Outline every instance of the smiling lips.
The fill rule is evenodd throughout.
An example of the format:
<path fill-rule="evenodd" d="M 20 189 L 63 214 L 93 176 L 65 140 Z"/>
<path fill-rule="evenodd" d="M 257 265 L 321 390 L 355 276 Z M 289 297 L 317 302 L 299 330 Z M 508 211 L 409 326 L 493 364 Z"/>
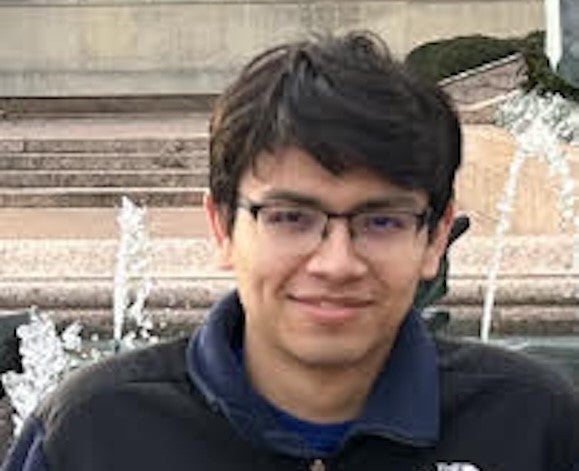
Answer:
<path fill-rule="evenodd" d="M 290 295 L 289 299 L 294 302 L 298 303 L 306 315 L 315 321 L 323 323 L 342 323 L 357 317 L 362 309 L 369 306 L 373 303 L 366 298 L 350 297 L 320 296 L 296 296 Z"/>

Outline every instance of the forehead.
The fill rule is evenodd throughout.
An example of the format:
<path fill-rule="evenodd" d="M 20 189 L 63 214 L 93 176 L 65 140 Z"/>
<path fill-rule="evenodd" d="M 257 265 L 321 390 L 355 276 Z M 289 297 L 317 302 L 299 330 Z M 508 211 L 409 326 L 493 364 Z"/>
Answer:
<path fill-rule="evenodd" d="M 335 210 L 343 210 L 368 201 L 379 200 L 390 201 L 394 204 L 422 208 L 427 204 L 426 192 L 405 189 L 396 185 L 364 168 L 353 169 L 336 175 L 325 169 L 306 152 L 298 148 L 288 147 L 269 153 L 264 152 L 258 155 L 256 168 L 247 170 L 240 180 L 239 190 L 244 196 L 261 200 L 283 193 L 305 195 Z"/>

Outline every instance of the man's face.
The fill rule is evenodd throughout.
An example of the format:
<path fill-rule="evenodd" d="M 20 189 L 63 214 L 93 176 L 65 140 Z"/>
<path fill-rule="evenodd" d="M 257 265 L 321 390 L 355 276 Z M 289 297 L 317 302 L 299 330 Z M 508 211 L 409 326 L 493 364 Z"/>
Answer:
<path fill-rule="evenodd" d="M 345 219 L 333 219 L 328 223 L 326 235 L 314 249 L 306 253 L 295 251 L 291 243 L 278 241 L 265 233 L 249 210 L 238 208 L 231 236 L 225 232 L 224 218 L 209 201 L 208 208 L 225 264 L 235 272 L 240 298 L 245 310 L 245 347 L 253 355 L 263 355 L 283 365 L 293 362 L 313 368 L 341 368 L 383 361 L 412 302 L 418 280 L 435 276 L 440 256 L 444 251 L 452 215 L 450 209 L 441 222 L 433 240 L 429 242 L 426 228 L 414 230 L 391 246 L 385 245 L 381 253 L 361 254 L 351 236 Z M 331 174 L 318 164 L 305 152 L 296 148 L 284 148 L 274 155 L 262 154 L 256 173 L 248 171 L 240 180 L 239 195 L 255 203 L 283 203 L 288 194 L 292 205 L 299 199 L 332 213 L 350 212 L 370 202 L 381 201 L 388 205 L 420 213 L 427 207 L 427 198 L 423 192 L 405 190 L 387 182 L 365 170 L 356 170 L 337 176 Z"/>

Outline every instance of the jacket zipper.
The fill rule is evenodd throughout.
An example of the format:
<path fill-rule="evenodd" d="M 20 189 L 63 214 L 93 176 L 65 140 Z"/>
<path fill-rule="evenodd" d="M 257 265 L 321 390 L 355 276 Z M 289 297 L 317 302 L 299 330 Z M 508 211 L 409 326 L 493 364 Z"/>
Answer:
<path fill-rule="evenodd" d="M 326 471 L 326 466 L 323 460 L 319 458 L 318 458 L 311 462 L 309 467 L 309 471 Z"/>

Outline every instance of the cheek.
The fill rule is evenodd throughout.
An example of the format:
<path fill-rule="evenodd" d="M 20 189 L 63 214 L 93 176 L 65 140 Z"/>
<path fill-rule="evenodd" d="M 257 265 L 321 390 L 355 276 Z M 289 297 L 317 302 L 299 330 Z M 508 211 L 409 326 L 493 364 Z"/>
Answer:
<path fill-rule="evenodd" d="M 255 235 L 237 239 L 232 251 L 232 266 L 237 279 L 239 290 L 255 303 L 270 304 L 275 293 L 282 289 L 287 279 L 291 276 L 292 266 L 288 261 L 281 260 L 257 242 Z"/>
<path fill-rule="evenodd" d="M 392 259 L 389 264 L 384 264 L 382 268 L 374 273 L 374 277 L 380 285 L 379 289 L 384 295 L 384 301 L 391 305 L 396 303 L 407 304 L 413 297 L 424 267 L 424 252 L 417 251 L 415 252 L 405 252 L 404 254 Z"/>
<path fill-rule="evenodd" d="M 416 278 L 417 282 L 425 279 L 429 279 L 435 276 L 438 270 L 441 253 L 439 246 L 435 241 L 430 243 L 424 238 L 417 239 L 416 244 L 413 248 L 408 250 L 399 262 L 402 268 L 406 272 L 406 276 Z"/>

